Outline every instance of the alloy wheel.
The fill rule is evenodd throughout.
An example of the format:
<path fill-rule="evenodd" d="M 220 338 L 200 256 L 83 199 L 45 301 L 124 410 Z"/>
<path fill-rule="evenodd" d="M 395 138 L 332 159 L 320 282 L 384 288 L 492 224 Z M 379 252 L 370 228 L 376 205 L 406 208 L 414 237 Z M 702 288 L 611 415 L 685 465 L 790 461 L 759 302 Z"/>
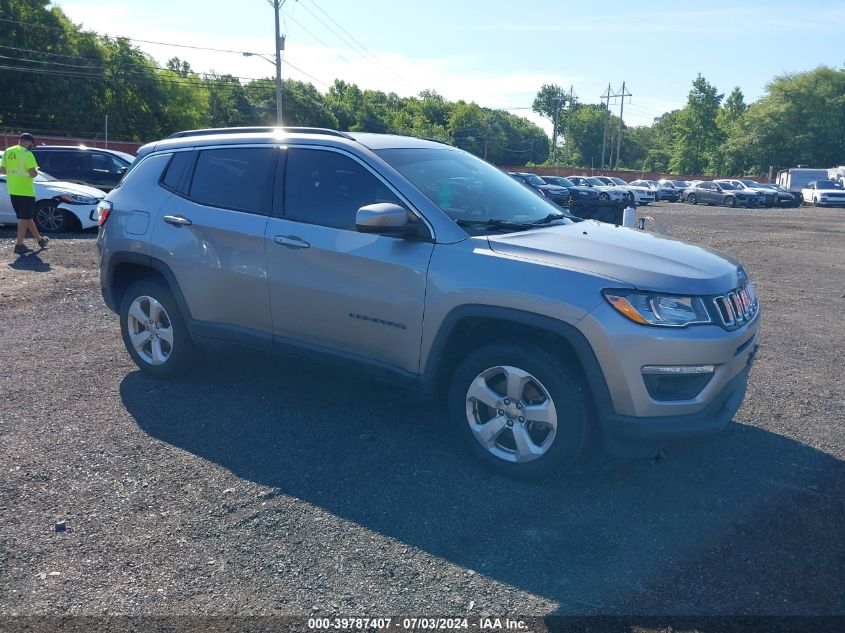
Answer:
<path fill-rule="evenodd" d="M 48 231 L 59 231 L 64 228 L 66 221 L 65 212 L 58 208 L 56 204 L 52 202 L 40 204 L 35 217 L 36 223 L 39 228 Z"/>
<path fill-rule="evenodd" d="M 495 366 L 482 371 L 472 382 L 466 394 L 466 418 L 474 437 L 485 450 L 501 460 L 521 463 L 533 461 L 543 456 L 552 446 L 557 432 L 558 420 L 555 404 L 546 388 L 536 377 L 521 369 L 510 366 Z"/>
<path fill-rule="evenodd" d="M 153 297 L 147 296 L 139 296 L 131 304 L 128 312 L 127 321 L 129 337 L 134 348 L 140 358 L 145 362 L 151 365 L 164 365 L 173 353 L 174 338 L 172 322 L 163 305 Z"/>

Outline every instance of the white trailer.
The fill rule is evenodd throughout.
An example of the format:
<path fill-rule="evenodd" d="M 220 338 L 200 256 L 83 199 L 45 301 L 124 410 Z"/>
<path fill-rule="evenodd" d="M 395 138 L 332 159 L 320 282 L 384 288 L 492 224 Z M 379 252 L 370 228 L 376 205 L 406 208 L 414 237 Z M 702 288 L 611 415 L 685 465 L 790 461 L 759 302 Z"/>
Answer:
<path fill-rule="evenodd" d="M 777 184 L 781 185 L 794 193 L 800 193 L 803 188 L 810 182 L 816 180 L 828 180 L 828 169 L 817 169 L 796 167 L 784 170 L 780 170 L 777 175 Z"/>
<path fill-rule="evenodd" d="M 828 179 L 841 184 L 845 187 L 845 165 L 841 166 L 835 167 L 828 170 Z"/>

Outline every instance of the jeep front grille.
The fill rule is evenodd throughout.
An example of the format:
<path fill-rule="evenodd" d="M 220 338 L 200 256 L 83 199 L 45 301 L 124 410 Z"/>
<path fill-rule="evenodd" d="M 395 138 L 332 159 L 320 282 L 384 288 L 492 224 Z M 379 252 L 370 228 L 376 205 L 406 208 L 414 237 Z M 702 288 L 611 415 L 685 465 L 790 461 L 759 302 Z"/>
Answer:
<path fill-rule="evenodd" d="M 723 295 L 719 295 L 713 298 L 714 305 L 724 327 L 730 329 L 735 329 L 752 320 L 760 309 L 753 286 L 749 283 Z"/>

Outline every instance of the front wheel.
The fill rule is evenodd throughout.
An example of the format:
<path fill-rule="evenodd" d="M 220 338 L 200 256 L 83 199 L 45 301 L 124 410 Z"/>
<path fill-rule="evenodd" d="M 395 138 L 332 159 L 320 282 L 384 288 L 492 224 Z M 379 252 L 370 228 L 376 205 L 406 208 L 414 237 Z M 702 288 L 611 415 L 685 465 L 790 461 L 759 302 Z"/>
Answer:
<path fill-rule="evenodd" d="M 540 479 L 571 467 L 585 453 L 592 422 L 586 390 L 568 365 L 537 345 L 497 344 L 479 349 L 466 357 L 453 374 L 449 392 L 449 411 L 452 422 L 457 425 L 471 452 L 487 467 L 506 476 L 523 479 Z"/>
<path fill-rule="evenodd" d="M 35 216 L 34 220 L 39 231 L 46 232 L 63 232 L 72 230 L 79 226 L 79 221 L 74 215 L 64 209 L 60 209 L 55 201 L 51 200 L 44 200 L 37 203 Z"/>
<path fill-rule="evenodd" d="M 599 200 L 603 202 L 609 201 L 610 197 L 608 193 L 604 192 L 603 192 L 599 194 Z"/>
<path fill-rule="evenodd" d="M 692 205 L 698 204 L 697 203 L 696 194 L 690 194 L 687 198 L 687 202 Z"/>
<path fill-rule="evenodd" d="M 172 378 L 182 374 L 194 358 L 195 349 L 176 303 L 170 291 L 157 281 L 145 279 L 134 283 L 124 293 L 119 311 L 123 341 L 128 352 L 138 367 L 155 378 Z"/>
<path fill-rule="evenodd" d="M 724 205 L 732 208 L 736 206 L 736 198 L 733 196 L 727 196 L 724 201 Z"/>

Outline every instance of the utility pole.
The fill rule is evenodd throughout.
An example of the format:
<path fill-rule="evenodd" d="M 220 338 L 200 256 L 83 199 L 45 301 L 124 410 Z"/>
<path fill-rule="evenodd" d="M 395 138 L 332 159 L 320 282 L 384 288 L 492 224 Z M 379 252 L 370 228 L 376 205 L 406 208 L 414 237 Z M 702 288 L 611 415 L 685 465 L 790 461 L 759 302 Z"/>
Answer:
<path fill-rule="evenodd" d="M 571 157 L 570 142 L 570 134 L 573 112 L 574 100 L 575 96 L 572 84 L 570 87 L 568 102 L 568 110 L 567 125 L 565 135 L 565 165 L 569 165 Z"/>
<path fill-rule="evenodd" d="M 282 82 L 281 69 L 281 54 L 284 49 L 285 41 L 280 31 L 280 16 L 281 8 L 285 0 L 268 0 L 274 8 L 275 26 L 275 59 L 276 73 L 275 82 L 276 102 L 277 126 L 283 126 Z"/>
<path fill-rule="evenodd" d="M 603 138 L 601 163 L 600 170 L 604 169 L 607 137 L 609 117 L 609 109 L 611 93 L 611 87 L 609 83 L 605 94 L 601 95 L 602 103 L 607 99 L 606 111 Z"/>
<path fill-rule="evenodd" d="M 106 114 L 105 117 L 105 132 L 104 137 L 105 143 L 104 143 L 106 150 L 108 147 L 109 136 L 108 131 L 108 114 Z"/>
<path fill-rule="evenodd" d="M 620 118 L 617 138 L 616 167 L 617 172 L 619 170 L 621 151 L 621 143 L 623 131 L 623 120 L 622 118 L 623 114 L 625 97 L 631 97 L 632 95 L 626 91 L 626 84 L 623 80 L 622 90 L 617 96 L 621 97 L 620 106 Z"/>

